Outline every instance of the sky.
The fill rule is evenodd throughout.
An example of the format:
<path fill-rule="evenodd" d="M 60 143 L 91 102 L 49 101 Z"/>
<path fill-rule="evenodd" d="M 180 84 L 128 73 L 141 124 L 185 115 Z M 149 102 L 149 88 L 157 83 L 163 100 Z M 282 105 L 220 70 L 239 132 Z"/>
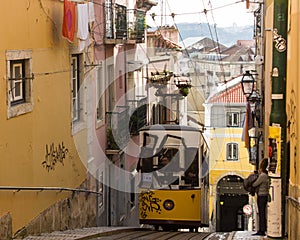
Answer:
<path fill-rule="evenodd" d="M 165 3 L 162 9 L 161 5 L 162 0 L 158 0 L 158 4 L 156 7 L 152 7 L 148 13 L 147 20 L 147 24 L 153 27 L 167 24 L 174 25 L 174 21 L 176 24 L 185 22 L 200 23 L 206 23 L 217 24 L 218 27 L 226 27 L 231 26 L 235 24 L 239 26 L 249 25 L 253 25 L 254 20 L 253 14 L 250 10 L 246 8 L 246 0 L 177 0 L 164 0 Z M 161 17 L 161 15 L 171 15 L 172 12 L 176 14 L 173 20 L 170 16 L 166 17 Z M 151 13 L 155 13 L 155 23 L 150 16 Z M 208 9 L 207 14 L 204 14 L 204 9 Z M 163 8 L 163 14 L 161 14 L 162 10 Z"/>

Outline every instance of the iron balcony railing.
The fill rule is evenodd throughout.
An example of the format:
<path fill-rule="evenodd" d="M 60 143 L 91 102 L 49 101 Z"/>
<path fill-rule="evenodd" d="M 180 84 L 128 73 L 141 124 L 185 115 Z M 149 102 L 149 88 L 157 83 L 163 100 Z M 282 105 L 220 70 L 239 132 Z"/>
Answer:
<path fill-rule="evenodd" d="M 145 11 L 134 9 L 129 9 L 125 6 L 117 4 L 113 4 L 111 1 L 107 1 L 104 6 L 105 34 L 105 39 L 115 39 L 130 40 L 134 40 L 139 43 L 140 42 L 144 42 L 145 38 Z"/>
<path fill-rule="evenodd" d="M 139 129 L 147 124 L 147 100 L 145 96 L 140 96 L 139 99 L 133 100 L 127 100 L 128 106 L 117 106 L 114 111 L 110 112 L 106 112 L 107 124 L 107 149 L 115 150 L 122 149 L 127 145 L 130 139 L 131 135 L 136 135 Z"/>

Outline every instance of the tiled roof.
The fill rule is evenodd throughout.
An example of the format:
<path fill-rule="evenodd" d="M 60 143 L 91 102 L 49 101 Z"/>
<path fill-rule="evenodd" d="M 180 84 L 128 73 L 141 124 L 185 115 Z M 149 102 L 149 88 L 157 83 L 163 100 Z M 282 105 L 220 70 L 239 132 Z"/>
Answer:
<path fill-rule="evenodd" d="M 182 50 L 182 47 L 178 44 L 171 40 L 166 37 L 165 37 L 159 32 L 148 32 L 147 35 L 150 39 L 150 37 L 154 37 L 156 40 L 155 47 L 165 48 L 179 50 L 179 51 Z"/>
<path fill-rule="evenodd" d="M 241 83 L 241 77 L 239 77 L 229 81 L 225 84 L 219 86 L 216 92 L 208 98 L 207 103 L 246 103 L 246 98 L 243 93 Z"/>
<path fill-rule="evenodd" d="M 184 48 L 187 48 L 206 38 L 207 37 L 191 37 L 187 38 L 180 42 L 179 45 Z"/>

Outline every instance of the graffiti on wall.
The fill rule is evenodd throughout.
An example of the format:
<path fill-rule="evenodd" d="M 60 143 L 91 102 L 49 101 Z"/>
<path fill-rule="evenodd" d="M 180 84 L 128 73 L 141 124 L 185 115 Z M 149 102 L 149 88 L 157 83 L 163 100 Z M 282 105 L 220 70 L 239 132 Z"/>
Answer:
<path fill-rule="evenodd" d="M 161 199 L 158 198 L 153 196 L 155 192 L 151 191 L 144 191 L 146 192 L 141 192 L 139 196 L 139 201 L 141 205 L 140 208 L 141 212 L 141 216 L 142 218 L 146 218 L 150 212 L 155 212 L 159 214 L 160 214 L 162 209 L 160 205 Z"/>
<path fill-rule="evenodd" d="M 298 140 L 297 121 L 297 109 L 296 94 L 294 90 L 294 88 L 292 88 L 290 95 L 291 96 L 289 102 L 288 110 L 289 112 L 288 129 L 291 141 L 291 147 L 290 145 L 291 150 L 291 154 L 293 151 L 294 156 L 294 159 L 297 159 L 297 144 Z M 296 172 L 296 161 L 294 161 L 294 168 Z"/>
<path fill-rule="evenodd" d="M 56 165 L 59 163 L 63 165 L 64 165 L 64 162 L 68 153 L 68 147 L 67 149 L 64 145 L 64 142 L 62 142 L 57 145 L 54 145 L 54 143 L 49 144 L 51 145 L 46 144 L 45 158 L 43 162 L 42 163 L 43 167 L 49 172 L 51 170 L 55 170 Z"/>

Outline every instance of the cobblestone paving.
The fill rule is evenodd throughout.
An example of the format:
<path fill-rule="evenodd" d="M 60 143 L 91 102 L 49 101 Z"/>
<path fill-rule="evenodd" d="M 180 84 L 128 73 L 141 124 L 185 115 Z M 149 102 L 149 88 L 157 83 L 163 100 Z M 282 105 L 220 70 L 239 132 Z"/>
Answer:
<path fill-rule="evenodd" d="M 28 240 L 70 240 L 91 239 L 91 237 L 98 235 L 98 234 L 111 232 L 126 231 L 134 228 L 126 227 L 114 227 L 116 228 L 108 227 L 97 227 L 93 228 L 87 228 L 70 230 L 62 231 L 58 231 L 50 233 L 44 233 L 40 235 L 36 236 L 29 236 L 23 239 Z"/>
<path fill-rule="evenodd" d="M 77 240 L 98 239 L 103 239 L 97 237 L 101 236 L 106 237 L 110 235 L 118 235 L 119 233 L 132 231 L 138 228 L 126 227 L 96 227 L 94 228 L 87 228 L 71 230 L 63 231 L 59 232 L 45 233 L 38 236 L 29 236 L 23 239 L 27 240 Z M 200 235 L 194 237 L 200 238 L 206 240 L 265 240 L 269 237 L 255 236 L 251 235 L 255 232 L 247 231 L 238 231 L 236 232 L 218 232 L 209 234 L 209 236 L 204 236 L 200 237 L 201 233 L 197 234 Z"/>
<path fill-rule="evenodd" d="M 256 232 L 246 231 L 238 231 L 233 234 L 233 238 L 231 239 L 236 240 L 258 240 L 265 239 L 265 240 L 269 238 L 266 236 L 252 236 L 253 232 L 254 233 Z"/>

